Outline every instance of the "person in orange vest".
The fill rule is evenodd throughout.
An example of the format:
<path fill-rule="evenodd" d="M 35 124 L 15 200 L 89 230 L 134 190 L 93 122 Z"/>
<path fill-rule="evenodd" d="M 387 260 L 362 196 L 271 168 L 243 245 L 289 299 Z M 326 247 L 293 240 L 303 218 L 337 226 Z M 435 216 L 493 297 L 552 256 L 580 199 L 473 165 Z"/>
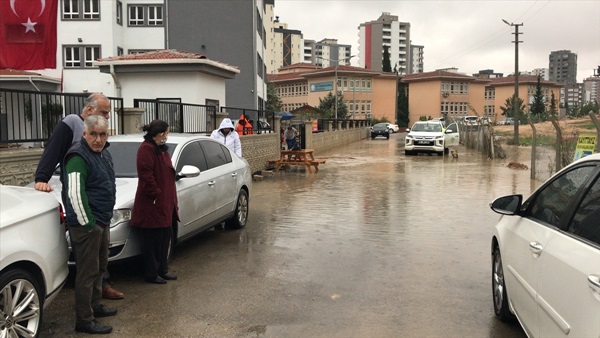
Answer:
<path fill-rule="evenodd" d="M 236 127 L 236 131 L 240 136 L 243 135 L 248 135 L 253 134 L 253 131 L 251 123 L 247 120 L 244 114 L 242 115 L 241 115 L 237 125 Z"/>

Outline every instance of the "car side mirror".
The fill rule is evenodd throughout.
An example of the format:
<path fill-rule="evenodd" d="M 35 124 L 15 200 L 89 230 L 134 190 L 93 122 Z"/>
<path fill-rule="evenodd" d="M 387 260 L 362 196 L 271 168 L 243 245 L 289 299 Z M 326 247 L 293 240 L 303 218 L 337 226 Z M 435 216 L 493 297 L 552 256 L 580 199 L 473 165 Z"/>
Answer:
<path fill-rule="evenodd" d="M 410 128 L 406 128 L 406 132 L 410 132 L 411 129 Z"/>
<path fill-rule="evenodd" d="M 521 209 L 523 196 L 519 194 L 517 195 L 511 195 L 500 197 L 496 199 L 490 204 L 490 208 L 495 212 L 504 215 L 513 215 L 518 214 L 519 210 Z"/>
<path fill-rule="evenodd" d="M 200 168 L 199 170 L 196 166 L 188 165 L 184 165 L 181 170 L 176 176 L 176 180 L 178 180 L 182 178 L 188 178 L 195 177 L 199 176 L 200 172 Z"/>

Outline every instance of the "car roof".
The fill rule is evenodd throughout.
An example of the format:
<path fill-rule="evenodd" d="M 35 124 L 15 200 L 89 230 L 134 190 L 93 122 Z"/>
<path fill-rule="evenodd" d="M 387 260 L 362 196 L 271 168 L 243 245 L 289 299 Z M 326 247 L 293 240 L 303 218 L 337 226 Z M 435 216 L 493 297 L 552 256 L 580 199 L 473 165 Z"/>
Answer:
<path fill-rule="evenodd" d="M 168 143 L 183 143 L 187 142 L 191 140 L 200 139 L 211 139 L 209 136 L 202 134 L 174 133 L 168 133 Z M 142 142 L 144 134 L 136 134 L 116 135 L 110 136 L 108 141 L 112 143 L 115 142 Z"/>

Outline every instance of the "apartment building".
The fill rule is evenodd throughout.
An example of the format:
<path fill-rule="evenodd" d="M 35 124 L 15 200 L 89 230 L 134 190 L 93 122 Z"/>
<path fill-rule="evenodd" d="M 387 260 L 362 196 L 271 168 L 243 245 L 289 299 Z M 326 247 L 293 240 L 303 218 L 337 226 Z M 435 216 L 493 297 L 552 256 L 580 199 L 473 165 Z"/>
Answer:
<path fill-rule="evenodd" d="M 559 51 L 552 51 L 549 56 L 549 80 L 553 82 L 564 84 L 573 83 L 577 83 L 577 54 L 573 53 L 569 50 L 561 50 Z"/>
<path fill-rule="evenodd" d="M 411 45 L 410 62 L 410 69 L 409 73 L 423 73 L 424 71 L 424 46 L 418 45 Z"/>
<path fill-rule="evenodd" d="M 589 77 L 583 80 L 583 103 L 591 102 L 596 101 L 594 102 L 600 103 L 600 74 L 597 76 Z"/>
<path fill-rule="evenodd" d="M 266 53 L 267 57 L 266 58 L 267 72 L 270 74 L 276 73 L 279 68 L 302 62 L 303 44 L 303 36 L 301 30 L 288 29 L 287 24 L 279 21 L 279 17 L 276 16 L 273 22 L 269 25 L 271 34 L 268 34 L 268 41 Z"/>
<path fill-rule="evenodd" d="M 422 54 L 413 59 L 411 55 L 410 22 L 398 22 L 398 16 L 385 12 L 376 20 L 359 24 L 359 63 L 360 67 L 370 69 L 376 71 L 382 71 L 384 50 L 384 46 L 388 47 L 392 69 L 396 68 L 401 74 L 408 74 L 418 72 L 419 67 L 413 67 L 413 61 L 418 59 L 422 63 Z"/>
<path fill-rule="evenodd" d="M 338 65 L 343 65 L 350 66 L 351 56 L 351 45 L 343 44 L 339 44 L 337 39 L 323 39 L 318 42 L 314 40 L 304 40 L 303 57 L 303 62 L 313 64 L 322 67 L 326 67 Z"/>

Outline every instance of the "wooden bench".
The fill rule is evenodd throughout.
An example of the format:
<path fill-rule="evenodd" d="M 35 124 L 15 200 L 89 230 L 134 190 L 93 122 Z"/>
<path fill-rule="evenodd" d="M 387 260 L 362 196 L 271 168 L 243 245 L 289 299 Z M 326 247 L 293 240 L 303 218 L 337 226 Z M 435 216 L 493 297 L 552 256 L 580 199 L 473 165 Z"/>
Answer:
<path fill-rule="evenodd" d="M 309 161 L 311 166 L 314 166 L 315 170 L 315 173 L 318 172 L 318 168 L 319 164 L 323 164 L 327 162 L 326 161 L 325 159 L 315 159 L 310 161 Z"/>

